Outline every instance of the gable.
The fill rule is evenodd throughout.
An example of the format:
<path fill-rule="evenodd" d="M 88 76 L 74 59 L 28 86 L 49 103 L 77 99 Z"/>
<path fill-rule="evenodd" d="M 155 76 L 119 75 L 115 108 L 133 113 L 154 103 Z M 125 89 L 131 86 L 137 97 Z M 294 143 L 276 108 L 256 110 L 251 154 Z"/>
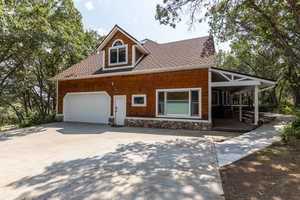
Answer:
<path fill-rule="evenodd" d="M 99 46 L 99 51 L 103 56 L 102 60 L 104 70 L 118 69 L 129 68 L 133 68 L 140 57 L 141 58 L 146 53 L 144 47 L 135 39 L 127 33 L 125 32 L 117 26 L 108 34 L 108 35 L 104 40 Z"/>
<path fill-rule="evenodd" d="M 133 62 L 133 46 L 137 44 L 125 35 L 119 31 L 117 31 L 114 35 L 101 50 L 102 51 L 104 51 L 105 58 L 104 59 L 104 68 L 109 69 L 126 66 L 132 66 Z M 122 41 L 125 46 L 125 48 L 127 52 L 126 54 L 126 58 L 127 62 L 123 64 L 113 64 L 115 65 L 110 64 L 110 49 L 113 48 L 113 44 L 117 41 Z"/>

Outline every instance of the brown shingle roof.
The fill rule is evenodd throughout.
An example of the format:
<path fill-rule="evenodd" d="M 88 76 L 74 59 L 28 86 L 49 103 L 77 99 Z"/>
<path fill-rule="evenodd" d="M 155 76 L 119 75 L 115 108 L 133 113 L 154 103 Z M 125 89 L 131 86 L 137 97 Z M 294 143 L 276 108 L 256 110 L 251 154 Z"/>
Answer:
<path fill-rule="evenodd" d="M 144 47 L 148 50 L 149 54 L 144 57 L 134 68 L 125 70 L 128 71 L 148 70 L 177 67 L 200 65 L 213 65 L 215 61 L 215 52 L 214 45 L 213 41 L 211 37 L 201 37 L 197 38 L 173 42 L 160 44 L 150 40 L 145 40 Z M 74 65 L 52 78 L 52 80 L 56 80 L 60 79 L 76 77 L 93 75 L 105 73 L 116 73 L 120 72 L 116 70 L 104 71 L 102 69 L 102 63 L 103 57 L 102 53 L 94 55 L 88 57 L 84 60 L 79 63 Z"/>

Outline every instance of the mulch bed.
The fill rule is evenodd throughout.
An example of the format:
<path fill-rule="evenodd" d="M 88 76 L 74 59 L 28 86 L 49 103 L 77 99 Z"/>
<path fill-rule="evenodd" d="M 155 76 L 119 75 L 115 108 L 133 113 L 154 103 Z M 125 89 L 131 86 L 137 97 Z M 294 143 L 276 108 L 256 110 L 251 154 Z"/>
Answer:
<path fill-rule="evenodd" d="M 253 154 L 230 165 L 224 167 L 220 169 L 222 180 L 226 200 L 300 200 L 300 141 L 294 141 L 287 143 L 282 142 L 276 143 L 269 147 Z"/>

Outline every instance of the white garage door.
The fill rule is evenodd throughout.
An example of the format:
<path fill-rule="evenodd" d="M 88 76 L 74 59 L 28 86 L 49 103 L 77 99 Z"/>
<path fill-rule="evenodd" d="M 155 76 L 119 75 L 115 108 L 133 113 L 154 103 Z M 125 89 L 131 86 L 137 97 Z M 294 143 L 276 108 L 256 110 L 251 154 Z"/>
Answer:
<path fill-rule="evenodd" d="M 101 123 L 108 123 L 108 120 L 110 112 L 110 98 L 108 94 L 104 92 L 96 92 L 94 93 L 71 93 L 67 94 L 64 98 L 64 121 L 75 122 Z"/>

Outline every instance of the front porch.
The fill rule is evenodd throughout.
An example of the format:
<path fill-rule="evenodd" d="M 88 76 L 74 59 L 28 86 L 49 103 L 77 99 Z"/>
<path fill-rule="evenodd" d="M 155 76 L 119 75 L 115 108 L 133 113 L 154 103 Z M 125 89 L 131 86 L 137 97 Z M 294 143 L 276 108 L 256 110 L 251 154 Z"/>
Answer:
<path fill-rule="evenodd" d="M 250 131 L 256 128 L 256 127 L 258 127 L 253 124 L 246 123 L 244 122 L 240 122 L 239 120 L 231 118 L 215 118 L 213 121 L 212 131 L 217 131 L 234 132 L 241 133 L 245 133 Z"/>
<path fill-rule="evenodd" d="M 240 132 L 246 132 L 252 130 L 262 123 L 262 122 L 267 120 L 263 115 L 259 113 L 259 94 L 262 92 L 275 86 L 277 82 L 253 76 L 238 73 L 221 69 L 213 68 L 210 70 L 211 76 L 211 119 L 213 126 L 213 130 L 235 131 Z"/>

